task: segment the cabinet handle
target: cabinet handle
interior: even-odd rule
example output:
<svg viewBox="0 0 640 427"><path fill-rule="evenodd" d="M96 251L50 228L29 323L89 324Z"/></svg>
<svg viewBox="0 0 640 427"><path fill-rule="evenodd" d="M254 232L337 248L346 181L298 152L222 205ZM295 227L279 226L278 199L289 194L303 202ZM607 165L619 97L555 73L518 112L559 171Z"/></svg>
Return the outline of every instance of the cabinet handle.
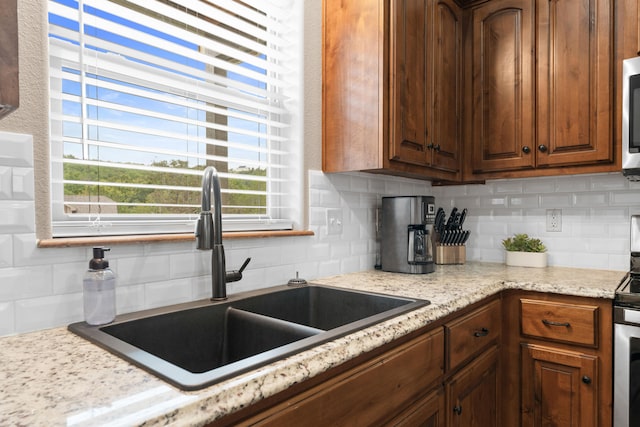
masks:
<svg viewBox="0 0 640 427"><path fill-rule="evenodd" d="M427 149L432 149L434 148L434 144L433 143L429 143L427 146Z"/></svg>
<svg viewBox="0 0 640 427"><path fill-rule="evenodd" d="M460 405L453 407L453 412L458 415L460 415L462 411L462 407Z"/></svg>
<svg viewBox="0 0 640 427"><path fill-rule="evenodd" d="M570 327L570 323L568 322L562 322L550 321L546 319L542 319L542 323L548 326L555 326L566 327Z"/></svg>
<svg viewBox="0 0 640 427"><path fill-rule="evenodd" d="M412 149L415 150L419 151L423 151L426 149L425 148L424 144L404 139L406 140L401 141L401 145L407 146Z"/></svg>
<svg viewBox="0 0 640 427"><path fill-rule="evenodd" d="M440 150L440 146L439 144L435 144L437 145L433 145L435 146L433 147L435 151L439 152Z"/></svg>
<svg viewBox="0 0 640 427"><path fill-rule="evenodd" d="M589 385L587 384L591 384L592 380L589 376L586 375L582 377L582 381L583 383Z"/></svg>
<svg viewBox="0 0 640 427"><path fill-rule="evenodd" d="M540 152L545 152L547 151L547 147L545 145L541 144L538 148Z"/></svg>
<svg viewBox="0 0 640 427"><path fill-rule="evenodd" d="M529 154L531 150L530 147L526 146L525 145L522 149L523 153L528 154Z"/></svg>
<svg viewBox="0 0 640 427"><path fill-rule="evenodd" d="M489 334L489 330L488 329L483 327L480 331L475 331L474 334L475 337L483 337L488 335Z"/></svg>

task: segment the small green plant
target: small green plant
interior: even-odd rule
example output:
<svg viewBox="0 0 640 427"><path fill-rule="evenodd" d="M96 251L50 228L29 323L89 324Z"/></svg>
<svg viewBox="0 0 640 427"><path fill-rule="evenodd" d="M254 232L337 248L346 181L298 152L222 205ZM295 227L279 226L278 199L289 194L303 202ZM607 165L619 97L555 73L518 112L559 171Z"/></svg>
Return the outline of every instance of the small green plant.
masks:
<svg viewBox="0 0 640 427"><path fill-rule="evenodd" d="M546 248L542 242L538 239L534 238L530 238L527 234L521 233L523 234L517 234L502 241L504 248L508 251L531 252L545 252Z"/></svg>

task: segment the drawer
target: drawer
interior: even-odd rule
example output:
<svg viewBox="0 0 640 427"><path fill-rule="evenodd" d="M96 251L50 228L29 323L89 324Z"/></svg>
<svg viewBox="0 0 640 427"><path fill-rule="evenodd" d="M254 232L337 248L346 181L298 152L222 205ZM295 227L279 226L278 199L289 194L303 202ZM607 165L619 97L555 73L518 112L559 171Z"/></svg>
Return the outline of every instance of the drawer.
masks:
<svg viewBox="0 0 640 427"><path fill-rule="evenodd" d="M597 347L597 334L599 310L597 306L572 304L549 301L544 301L528 299L520 299L521 315L521 331L522 335L592 347Z"/></svg>
<svg viewBox="0 0 640 427"><path fill-rule="evenodd" d="M448 369L454 369L461 363L473 356L478 354L490 344L500 337L501 329L501 301L497 300L445 325L447 341Z"/></svg>

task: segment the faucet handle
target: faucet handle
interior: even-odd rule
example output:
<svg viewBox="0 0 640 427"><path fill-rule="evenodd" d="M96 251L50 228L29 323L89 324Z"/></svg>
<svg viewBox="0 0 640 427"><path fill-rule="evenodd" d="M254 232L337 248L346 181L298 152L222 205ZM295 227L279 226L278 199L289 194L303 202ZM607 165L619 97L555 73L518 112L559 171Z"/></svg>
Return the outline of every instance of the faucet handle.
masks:
<svg viewBox="0 0 640 427"><path fill-rule="evenodd" d="M233 282L238 281L242 279L242 273L245 269L251 260L249 256L244 262L240 268L239 270L235 270L227 272L226 273L226 282Z"/></svg>

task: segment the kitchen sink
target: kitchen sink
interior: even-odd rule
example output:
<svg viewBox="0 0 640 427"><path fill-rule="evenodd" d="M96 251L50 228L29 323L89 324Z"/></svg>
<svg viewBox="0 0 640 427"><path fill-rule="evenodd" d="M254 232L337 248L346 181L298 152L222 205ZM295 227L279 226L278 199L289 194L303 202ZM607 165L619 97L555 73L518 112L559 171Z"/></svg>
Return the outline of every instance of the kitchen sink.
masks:
<svg viewBox="0 0 640 427"><path fill-rule="evenodd" d="M122 315L118 316L113 323L102 326L91 326L83 321L69 325L69 330L177 386L186 390L200 389L258 367L428 304L427 301L317 285L294 287L285 285L262 290L233 295L223 302L204 300Z"/></svg>

